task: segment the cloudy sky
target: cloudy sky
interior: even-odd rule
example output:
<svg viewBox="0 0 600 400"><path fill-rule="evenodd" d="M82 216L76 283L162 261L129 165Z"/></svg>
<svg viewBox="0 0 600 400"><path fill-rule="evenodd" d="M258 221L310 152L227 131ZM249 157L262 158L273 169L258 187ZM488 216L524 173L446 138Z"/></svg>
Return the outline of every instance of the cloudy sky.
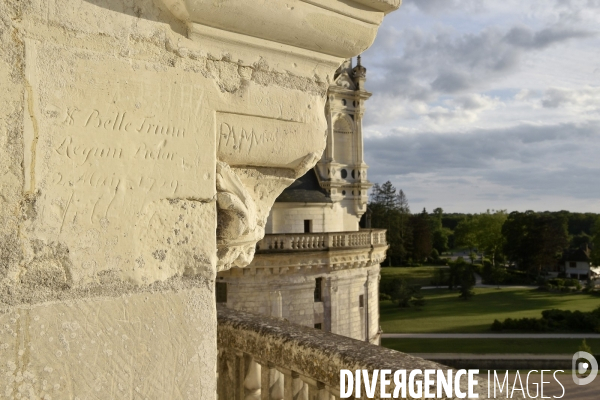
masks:
<svg viewBox="0 0 600 400"><path fill-rule="evenodd" d="M363 63L368 69L367 89L375 93L368 102L364 125L366 161L370 165L369 180L381 183L388 180L406 193L412 212L440 207L449 212L482 212L486 209L600 211L600 0L552 0L534 1L512 0L404 0L402 7L385 20L374 44L363 56Z"/></svg>

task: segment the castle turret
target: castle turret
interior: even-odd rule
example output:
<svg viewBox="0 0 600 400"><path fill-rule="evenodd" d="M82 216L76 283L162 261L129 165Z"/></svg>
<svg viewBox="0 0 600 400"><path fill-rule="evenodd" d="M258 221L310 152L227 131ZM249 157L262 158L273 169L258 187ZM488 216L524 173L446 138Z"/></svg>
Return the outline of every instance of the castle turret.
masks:
<svg viewBox="0 0 600 400"><path fill-rule="evenodd" d="M329 89L326 111L328 122L328 131L327 146L322 158L317 165L316 169L320 184L329 194L334 202L338 203L347 210L344 223L344 230L357 229L360 218L365 211L368 198L367 193L372 184L367 179L367 165L364 161L362 122L365 109L364 103L372 94L363 89L366 78L366 68L362 66L360 56L357 60L357 65L353 68L351 60L347 60L338 70L335 77L335 82Z"/></svg>

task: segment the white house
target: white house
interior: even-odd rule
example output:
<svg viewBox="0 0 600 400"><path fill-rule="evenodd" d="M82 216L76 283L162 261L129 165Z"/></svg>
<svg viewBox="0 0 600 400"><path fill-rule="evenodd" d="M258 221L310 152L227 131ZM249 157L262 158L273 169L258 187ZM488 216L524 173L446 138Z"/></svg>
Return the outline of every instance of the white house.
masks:
<svg viewBox="0 0 600 400"><path fill-rule="evenodd" d="M563 270L568 278L580 279L581 280L586 280L592 277L590 257L590 250L586 246L585 248L581 248L571 251L567 251L564 253L561 261Z"/></svg>

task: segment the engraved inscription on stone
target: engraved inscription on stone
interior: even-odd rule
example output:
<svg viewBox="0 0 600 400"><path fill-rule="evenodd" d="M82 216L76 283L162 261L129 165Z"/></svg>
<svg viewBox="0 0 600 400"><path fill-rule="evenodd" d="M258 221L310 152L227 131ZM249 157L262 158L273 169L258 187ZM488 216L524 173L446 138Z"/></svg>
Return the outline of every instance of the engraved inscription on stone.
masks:
<svg viewBox="0 0 600 400"><path fill-rule="evenodd" d="M77 106L67 109L63 124L65 137L56 143L53 156L61 158L61 165L71 167L54 174L53 184L65 187L87 186L94 188L104 187L117 192L122 186L124 190L141 191L146 195L156 193L164 197L176 197L185 183L178 177L172 178L158 169L168 169L176 173L180 169L185 169L186 163L190 164L194 157L181 152L177 144L184 143L186 129L175 125L162 124L153 116L137 117L125 111L103 112L97 109L80 110Z"/></svg>
<svg viewBox="0 0 600 400"><path fill-rule="evenodd" d="M60 134L53 142L51 156L55 163L51 184L77 193L79 201L82 195L95 201L88 211L91 222L97 217L109 218L114 207L127 212L141 212L146 203L160 199L184 196L202 195L202 189L194 194L195 180L194 166L201 155L195 154L186 137L186 128L170 121L162 121L159 116L119 110L113 111L109 107L87 108L72 106L65 111Z"/></svg>
<svg viewBox="0 0 600 400"><path fill-rule="evenodd" d="M210 250L215 244L202 242L198 235L203 232L199 227L211 214L199 212L198 202L210 202L216 194L215 173L216 159L213 112L209 112L205 100L206 86L199 83L197 74L158 72L147 70L133 70L129 63L112 59L92 60L50 45L29 43L28 64L31 68L32 104L32 120L24 147L32 159L25 167L39 212L28 233L34 239L50 243L60 243L69 249L69 260L74 265L70 273L75 281L83 281L104 270L118 270L138 282L165 279L188 267L182 260L186 254L205 254L204 247ZM69 65L58 65L54 69L69 71L68 85L33 72L50 53L58 64L70 58ZM58 58L55 52L67 53Z"/></svg>
<svg viewBox="0 0 600 400"><path fill-rule="evenodd" d="M311 141L315 134L314 128L307 124L301 122L256 116L218 112L217 117L218 158L231 165L284 166L292 168L296 167L314 146Z"/></svg>

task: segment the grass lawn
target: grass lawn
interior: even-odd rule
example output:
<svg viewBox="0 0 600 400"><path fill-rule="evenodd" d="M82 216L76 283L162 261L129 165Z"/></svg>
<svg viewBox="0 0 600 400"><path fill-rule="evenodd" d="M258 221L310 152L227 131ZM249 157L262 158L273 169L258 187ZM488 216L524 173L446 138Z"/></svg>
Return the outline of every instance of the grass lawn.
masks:
<svg viewBox="0 0 600 400"><path fill-rule="evenodd" d="M497 289L493 288L478 288L474 297L470 301L459 300L457 292L444 289L422 290L426 303L421 309L400 309L390 301L380 301L380 323L385 333L473 333L490 332L490 327L494 319L519 318L527 317L541 318L541 311L553 308L571 310L590 311L600 306L600 298L585 294L551 293L538 291L534 289L510 288Z"/></svg>
<svg viewBox="0 0 600 400"><path fill-rule="evenodd" d="M484 354L512 353L533 354L573 354L578 351L581 344L581 340L573 339L384 339L382 341L382 346L402 352L413 353L461 353ZM587 339L586 341L595 353L600 353L600 339Z"/></svg>
<svg viewBox="0 0 600 400"><path fill-rule="evenodd" d="M434 270L438 268L444 268L448 269L448 267L432 266L424 266L420 267L381 267L381 279L383 280L392 279L397 277L406 279L411 284L423 286L430 286L434 275Z"/></svg>

